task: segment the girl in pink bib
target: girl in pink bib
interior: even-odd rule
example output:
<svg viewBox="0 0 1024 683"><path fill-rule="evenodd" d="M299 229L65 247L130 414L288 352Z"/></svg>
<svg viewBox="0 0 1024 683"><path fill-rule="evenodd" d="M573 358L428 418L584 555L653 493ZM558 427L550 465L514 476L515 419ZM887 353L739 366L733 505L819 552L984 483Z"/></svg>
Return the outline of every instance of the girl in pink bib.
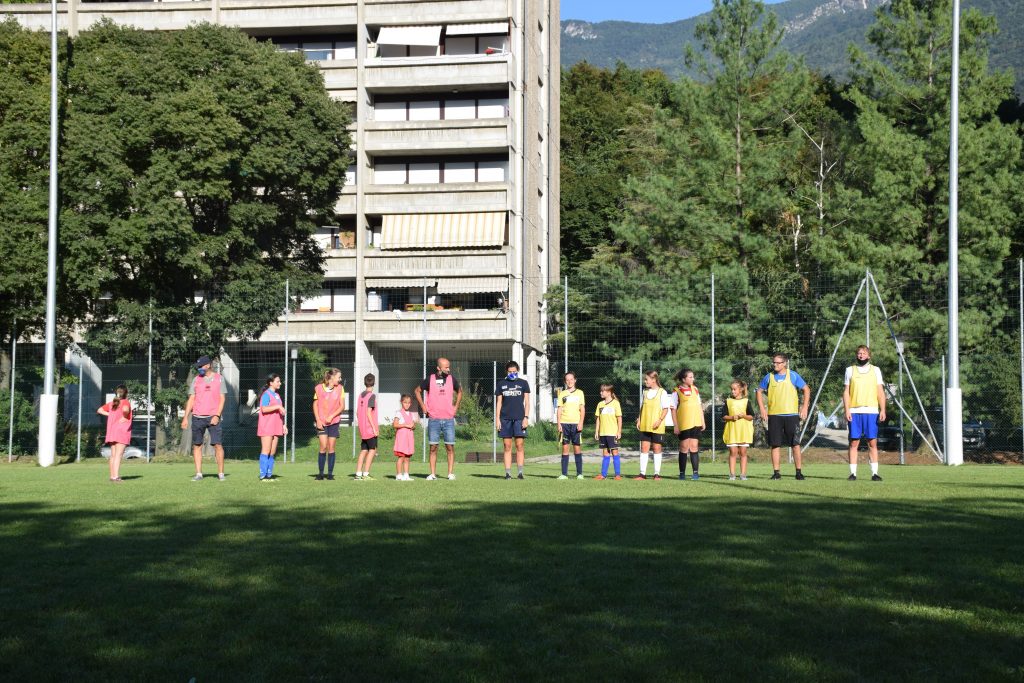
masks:
<svg viewBox="0 0 1024 683"><path fill-rule="evenodd" d="M116 387L112 401L104 405L97 410L98 414L106 418L106 424L105 443L110 446L111 452L109 459L109 477L111 482L121 482L119 475L119 469L122 457L126 447L130 443L132 428L132 411L130 403L127 399L128 394L126 386L120 385Z"/></svg>
<svg viewBox="0 0 1024 683"><path fill-rule="evenodd" d="M396 457L396 481L412 481L409 472L409 466L411 458L415 451L415 444L414 431L418 423L418 414L412 411L412 397L404 393L401 397L401 408L395 416L392 423L395 430L394 453Z"/></svg>
<svg viewBox="0 0 1024 683"><path fill-rule="evenodd" d="M273 481L273 470L277 445L280 437L287 433L287 428L284 424L285 410L282 400L278 392L281 386L281 379L278 374L273 373L268 376L265 387L260 399L257 432L261 442L260 463L260 471L259 480L264 481Z"/></svg>

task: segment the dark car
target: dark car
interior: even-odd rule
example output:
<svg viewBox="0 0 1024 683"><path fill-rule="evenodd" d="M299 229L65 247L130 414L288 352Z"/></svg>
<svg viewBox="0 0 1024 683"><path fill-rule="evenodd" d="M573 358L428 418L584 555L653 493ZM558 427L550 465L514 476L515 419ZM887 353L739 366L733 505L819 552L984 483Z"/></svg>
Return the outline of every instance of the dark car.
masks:
<svg viewBox="0 0 1024 683"><path fill-rule="evenodd" d="M991 439L992 427L990 422L977 419L968 419L963 422L962 435L963 450L968 451L988 450ZM944 426L941 409L931 409L928 414L931 425L940 446L944 443ZM915 448L921 446L921 437L915 431L913 443ZM918 423L918 428L927 435L927 426L922 422Z"/></svg>

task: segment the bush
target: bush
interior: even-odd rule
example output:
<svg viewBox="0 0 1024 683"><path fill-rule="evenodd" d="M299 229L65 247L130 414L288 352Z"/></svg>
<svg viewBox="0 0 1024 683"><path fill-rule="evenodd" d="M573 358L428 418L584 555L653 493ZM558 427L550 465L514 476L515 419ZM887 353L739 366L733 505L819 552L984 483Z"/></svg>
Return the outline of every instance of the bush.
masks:
<svg viewBox="0 0 1024 683"><path fill-rule="evenodd" d="M14 405L14 419L13 450L15 454L34 454L37 448L38 428L38 419L32 402L16 391ZM2 448L6 451L9 426L10 406L10 391L6 389L0 389L0 440L3 444Z"/></svg>

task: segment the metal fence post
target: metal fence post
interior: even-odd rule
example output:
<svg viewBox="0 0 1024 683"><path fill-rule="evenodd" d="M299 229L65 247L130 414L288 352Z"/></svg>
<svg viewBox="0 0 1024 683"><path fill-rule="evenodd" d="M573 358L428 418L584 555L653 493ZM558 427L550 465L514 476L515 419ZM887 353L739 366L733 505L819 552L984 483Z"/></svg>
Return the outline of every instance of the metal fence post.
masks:
<svg viewBox="0 0 1024 683"><path fill-rule="evenodd" d="M905 449L904 426L904 415L902 410L899 410L899 417L900 441L899 465L905 465ZM899 375L899 397L900 404L905 404L903 384L903 362L898 363ZM898 346L897 351L900 357L903 353L903 346L902 342L898 342Z"/></svg>
<svg viewBox="0 0 1024 683"><path fill-rule="evenodd" d="M865 318L866 324L865 341L865 345L869 347L871 343L870 338L870 296L865 296ZM865 280L866 282L870 281L871 275L869 269L866 269L866 273Z"/></svg>
<svg viewBox="0 0 1024 683"><path fill-rule="evenodd" d="M13 461L13 451L14 411L15 387L16 359L17 333L16 318L12 322L11 368L9 406L9 414L8 447L9 463Z"/></svg>
<svg viewBox="0 0 1024 683"><path fill-rule="evenodd" d="M427 280L424 276L422 286L422 376L426 379L427 363ZM423 451L422 462L427 462L428 452L429 448L428 441L428 436L429 414L427 424L423 430L422 435Z"/></svg>
<svg viewBox="0 0 1024 683"><path fill-rule="evenodd" d="M284 362L285 384L285 397L282 401L283 404L293 393L293 389L288 382L294 381L294 377L289 378L289 329L290 307L290 281L286 277L285 286L285 305L284 338ZM283 453L287 454L289 441L287 432L282 438ZM287 462L287 456L283 460Z"/></svg>
<svg viewBox="0 0 1024 683"><path fill-rule="evenodd" d="M711 290L710 295L711 364L711 427L712 449L712 462L716 461L716 378L715 365L716 361L715 340L715 277L713 271L710 277Z"/></svg>
<svg viewBox="0 0 1024 683"><path fill-rule="evenodd" d="M569 365L568 361L569 355L569 331L568 298L568 276L565 276L564 283L564 316L563 321L564 343L564 368L563 375L569 371Z"/></svg>
<svg viewBox="0 0 1024 683"><path fill-rule="evenodd" d="M946 393L943 389L942 396L942 407L943 427L942 431L943 439L942 453L943 457L943 463L948 465L947 446L947 408ZM946 386L947 375L946 356L942 355L942 387L945 388Z"/></svg>
<svg viewBox="0 0 1024 683"><path fill-rule="evenodd" d="M297 391L293 389L290 393L291 403L290 414L292 426L290 433L292 434L291 445L291 462L295 463L296 437L295 430L296 426L295 421L295 404ZM291 373L292 381L297 383L297 353L293 353L295 357L292 360L292 369ZM284 450L284 458L287 462L288 451Z"/></svg>
<svg viewBox="0 0 1024 683"><path fill-rule="evenodd" d="M1019 305L1020 344L1019 351L1021 378L1021 402L1022 414L1021 418L1022 430L1022 453L1024 453L1024 259L1020 259L1018 263L1019 267L1018 297Z"/></svg>
<svg viewBox="0 0 1024 683"><path fill-rule="evenodd" d="M150 302L150 312L148 325L147 380L147 411L149 415L146 430L146 462L150 462L151 431L153 428L156 417L152 402L152 351L153 329L152 302Z"/></svg>
<svg viewBox="0 0 1024 683"><path fill-rule="evenodd" d="M492 426L497 423L496 393L497 389L497 361L493 361L492 380ZM496 464L497 440L497 430L492 428L492 464Z"/></svg>
<svg viewBox="0 0 1024 683"><path fill-rule="evenodd" d="M79 364L78 393L77 420L77 430L76 463L80 463L81 459L82 415L82 406L83 394L82 385L84 377L84 371L83 355L78 348Z"/></svg>

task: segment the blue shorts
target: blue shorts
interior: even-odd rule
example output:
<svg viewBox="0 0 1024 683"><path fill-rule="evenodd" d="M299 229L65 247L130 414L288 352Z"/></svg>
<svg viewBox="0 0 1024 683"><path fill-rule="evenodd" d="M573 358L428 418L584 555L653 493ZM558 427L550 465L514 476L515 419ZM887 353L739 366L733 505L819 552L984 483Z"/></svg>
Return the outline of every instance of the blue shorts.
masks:
<svg viewBox="0 0 1024 683"><path fill-rule="evenodd" d="M502 438L522 438L527 436L527 430L523 426L523 418L517 419L501 419L500 422L499 436Z"/></svg>
<svg viewBox="0 0 1024 683"><path fill-rule="evenodd" d="M455 441L455 422L454 418L445 419L429 418L427 429L428 435L428 441L430 445L437 445L441 440L442 436L446 445L454 445Z"/></svg>
<svg viewBox="0 0 1024 683"><path fill-rule="evenodd" d="M869 439L867 440L877 439L878 435L878 421L879 415L876 413L853 413L849 425L849 436L850 440Z"/></svg>
<svg viewBox="0 0 1024 683"><path fill-rule="evenodd" d="M581 446L581 434L577 423L561 423L560 425L562 433L562 443L568 445Z"/></svg>
<svg viewBox="0 0 1024 683"><path fill-rule="evenodd" d="M317 431L317 436L324 436L337 439L340 433L340 422L328 425L324 425L323 428Z"/></svg>
<svg viewBox="0 0 1024 683"><path fill-rule="evenodd" d="M616 437L612 435L604 435L599 437L599 440L601 448L608 451L619 450L618 441Z"/></svg>

